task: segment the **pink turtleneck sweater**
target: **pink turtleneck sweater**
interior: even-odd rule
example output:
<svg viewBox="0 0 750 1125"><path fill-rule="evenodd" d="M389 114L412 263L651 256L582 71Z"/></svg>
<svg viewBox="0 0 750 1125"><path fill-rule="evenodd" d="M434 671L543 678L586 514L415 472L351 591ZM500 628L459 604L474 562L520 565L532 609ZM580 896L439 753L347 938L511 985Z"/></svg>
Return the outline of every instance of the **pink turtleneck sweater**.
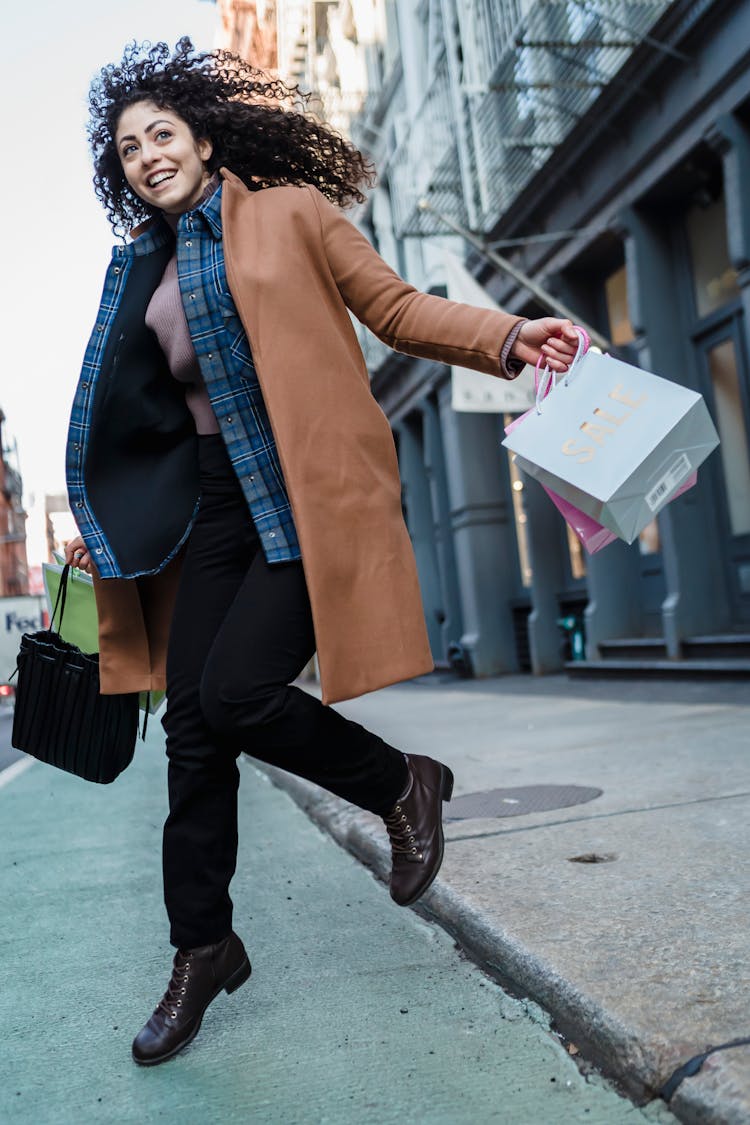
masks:
<svg viewBox="0 0 750 1125"><path fill-rule="evenodd" d="M168 262L161 280L150 301L145 316L146 325L153 330L164 353L171 373L175 379L185 384L185 401L194 418L197 433L202 435L219 433L220 429L215 417L192 344L182 302L177 271L176 251ZM217 175L208 184L200 202L209 197L219 184ZM176 232L177 216L164 214L165 219Z"/></svg>

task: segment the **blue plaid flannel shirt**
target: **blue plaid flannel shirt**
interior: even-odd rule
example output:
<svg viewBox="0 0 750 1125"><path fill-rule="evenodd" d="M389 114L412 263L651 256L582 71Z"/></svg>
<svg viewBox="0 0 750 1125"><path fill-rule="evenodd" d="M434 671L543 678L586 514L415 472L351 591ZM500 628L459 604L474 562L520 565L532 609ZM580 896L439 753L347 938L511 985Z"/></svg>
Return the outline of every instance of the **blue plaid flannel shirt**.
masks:
<svg viewBox="0 0 750 1125"><path fill-rule="evenodd" d="M195 210L180 216L177 228L178 277L190 335L217 421L269 564L300 559L301 553L279 458L248 341L227 284L222 239L220 187ZM102 578L121 576L114 555L88 502L82 474L96 380L108 334L121 300L133 255L148 253L163 245L170 234L157 222L131 244L115 247L106 279L97 322L88 345L72 411L67 458L68 489L74 517ZM159 569L167 564L179 548L179 542Z"/></svg>

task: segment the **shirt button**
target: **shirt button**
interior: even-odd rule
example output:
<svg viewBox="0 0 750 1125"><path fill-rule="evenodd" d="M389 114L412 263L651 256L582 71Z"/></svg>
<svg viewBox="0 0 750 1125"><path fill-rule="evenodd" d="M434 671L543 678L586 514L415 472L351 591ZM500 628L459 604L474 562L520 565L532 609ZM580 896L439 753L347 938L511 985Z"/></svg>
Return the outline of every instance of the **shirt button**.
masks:
<svg viewBox="0 0 750 1125"><path fill-rule="evenodd" d="M269 537L270 538L274 538L276 537L276 533L272 531L268 533Z"/></svg>
<svg viewBox="0 0 750 1125"><path fill-rule="evenodd" d="M73 446L74 450L80 450L81 446L79 445L81 444L76 442Z"/></svg>
<svg viewBox="0 0 750 1125"><path fill-rule="evenodd" d="M207 357L210 361L213 357L213 353L211 352L210 352L208 354L207 352Z"/></svg>
<svg viewBox="0 0 750 1125"><path fill-rule="evenodd" d="M103 553L103 549L100 547L98 548L96 548L96 554L100 554Z"/></svg>
<svg viewBox="0 0 750 1125"><path fill-rule="evenodd" d="M226 419L226 423L229 424L230 424L234 421L233 420L232 416L228 416Z"/></svg>
<svg viewBox="0 0 750 1125"><path fill-rule="evenodd" d="M86 380L81 383L81 387L85 389L88 388L89 384Z"/></svg>
<svg viewBox="0 0 750 1125"><path fill-rule="evenodd" d="M121 271L121 267L117 266L113 269L114 274L118 275Z"/></svg>
<svg viewBox="0 0 750 1125"><path fill-rule="evenodd" d="M104 326L102 325L97 325L97 326L96 330L101 333L102 332L104 331Z"/></svg>
<svg viewBox="0 0 750 1125"><path fill-rule="evenodd" d="M196 295L193 293L191 293L190 296L190 300L194 300L193 301L196 299Z"/></svg>
<svg viewBox="0 0 750 1125"><path fill-rule="evenodd" d="M248 478L251 483L252 483L256 480L255 479L254 475L252 475Z"/></svg>
<svg viewBox="0 0 750 1125"><path fill-rule="evenodd" d="M192 240L187 240L185 241L185 245L187 248L191 248L192 246Z"/></svg>
<svg viewBox="0 0 750 1125"><path fill-rule="evenodd" d="M79 509L83 507L83 502L79 501L77 502L76 503L76 507Z"/></svg>

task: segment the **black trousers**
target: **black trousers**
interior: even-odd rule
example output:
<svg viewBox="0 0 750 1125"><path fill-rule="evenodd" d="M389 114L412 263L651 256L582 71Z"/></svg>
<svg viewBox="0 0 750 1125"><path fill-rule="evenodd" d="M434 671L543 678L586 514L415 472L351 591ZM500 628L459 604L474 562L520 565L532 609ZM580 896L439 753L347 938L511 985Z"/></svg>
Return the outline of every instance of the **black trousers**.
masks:
<svg viewBox="0 0 750 1125"><path fill-rule="evenodd" d="M228 888L236 867L238 770L236 760L241 751L308 779L355 804L383 816L390 811L408 782L404 754L291 683L313 655L315 644L309 601L301 562L268 565L220 434L199 437L201 501L185 554L170 637L167 666L167 708L163 723L167 736L169 811L163 838L164 892L173 945L186 949L221 941L232 929L232 903Z"/></svg>

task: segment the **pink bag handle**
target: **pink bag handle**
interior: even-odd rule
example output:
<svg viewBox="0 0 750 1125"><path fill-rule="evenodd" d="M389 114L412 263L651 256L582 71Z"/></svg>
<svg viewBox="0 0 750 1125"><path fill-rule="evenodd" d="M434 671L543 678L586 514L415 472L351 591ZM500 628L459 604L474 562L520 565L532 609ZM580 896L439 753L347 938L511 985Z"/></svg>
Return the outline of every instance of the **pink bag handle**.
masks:
<svg viewBox="0 0 750 1125"><path fill-rule="evenodd" d="M540 375L541 366L545 358L541 353L535 367L534 383L536 400L536 412L541 415L541 404L556 384L556 375L545 362ZM571 371L575 365L588 350L591 342L589 334L581 326L575 325L573 327L579 337L578 349L564 376L564 383L567 385Z"/></svg>

